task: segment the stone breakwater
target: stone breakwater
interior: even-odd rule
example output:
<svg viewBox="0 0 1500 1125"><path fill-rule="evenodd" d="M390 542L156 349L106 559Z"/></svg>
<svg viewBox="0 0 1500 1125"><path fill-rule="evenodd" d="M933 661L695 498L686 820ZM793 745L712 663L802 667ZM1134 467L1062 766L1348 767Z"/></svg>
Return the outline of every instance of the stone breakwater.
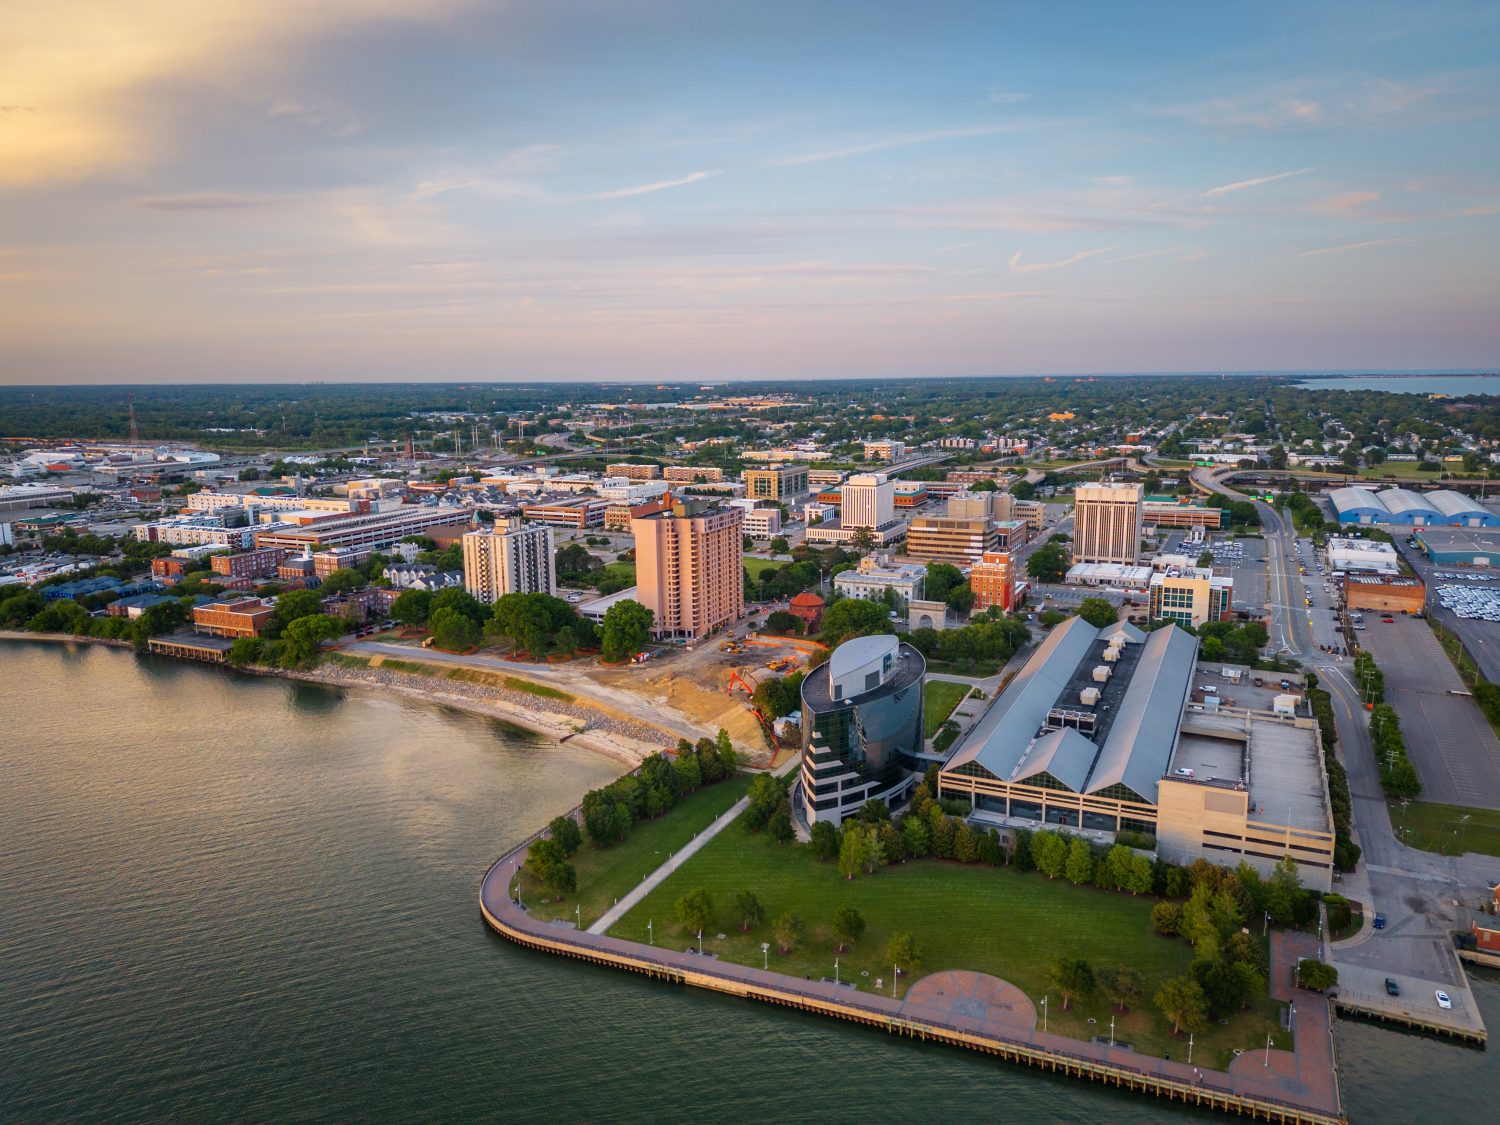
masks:
<svg viewBox="0 0 1500 1125"><path fill-rule="evenodd" d="M656 751L676 748L678 738L648 723L624 718L584 702L556 699L490 682L483 683L449 677L441 671L431 676L376 667L358 669L326 664L305 678L332 685L371 688L418 696L425 699L496 714L553 737L573 739L635 762ZM598 744L602 742L614 745L614 751Z"/></svg>

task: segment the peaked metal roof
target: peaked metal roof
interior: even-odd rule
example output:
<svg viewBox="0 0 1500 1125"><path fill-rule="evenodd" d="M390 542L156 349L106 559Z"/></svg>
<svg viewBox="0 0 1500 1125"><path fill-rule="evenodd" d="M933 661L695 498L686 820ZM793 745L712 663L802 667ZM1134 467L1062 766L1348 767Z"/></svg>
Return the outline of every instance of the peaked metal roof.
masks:
<svg viewBox="0 0 1500 1125"><path fill-rule="evenodd" d="M1092 653L1099 631L1078 616L1054 628L1033 655L948 761L947 769L976 760L998 778L1009 778L1080 663Z"/></svg>
<svg viewBox="0 0 1500 1125"><path fill-rule="evenodd" d="M1045 772L1075 792L1082 793L1099 748L1090 740L1073 728L1063 728L1048 733L1037 739L1026 753L1009 780L1022 781Z"/></svg>
<svg viewBox="0 0 1500 1125"><path fill-rule="evenodd" d="M1157 782L1166 772L1176 745L1180 720L1192 682L1198 639L1171 625L1154 631L1148 638L1137 667L1116 714L1086 790L1090 794L1121 783L1144 800L1155 804Z"/></svg>
<svg viewBox="0 0 1500 1125"><path fill-rule="evenodd" d="M1489 511L1468 497L1454 490L1442 489L1424 493L1424 498L1430 505L1446 516L1489 516Z"/></svg>

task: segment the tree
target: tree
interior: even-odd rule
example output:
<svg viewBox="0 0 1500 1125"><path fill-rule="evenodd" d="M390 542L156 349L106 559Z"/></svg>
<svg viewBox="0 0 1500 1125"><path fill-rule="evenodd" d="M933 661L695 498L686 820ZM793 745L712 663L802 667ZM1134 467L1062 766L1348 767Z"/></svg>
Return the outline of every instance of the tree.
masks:
<svg viewBox="0 0 1500 1125"><path fill-rule="evenodd" d="M857 823L851 822L843 829L839 853L839 871L847 880L851 880L864 871L870 856L871 842L867 829Z"/></svg>
<svg viewBox="0 0 1500 1125"><path fill-rule="evenodd" d="M946 601L952 590L967 585L962 572L956 567L950 564L941 562L928 563L926 576L923 585L924 596L929 600Z"/></svg>
<svg viewBox="0 0 1500 1125"><path fill-rule="evenodd" d="M1297 969L1298 984L1301 987L1317 991L1323 991L1336 985L1338 981L1338 971L1333 965L1310 959L1305 959L1298 962Z"/></svg>
<svg viewBox="0 0 1500 1125"><path fill-rule="evenodd" d="M804 925L800 917L792 912L785 912L777 917L772 924L772 933L780 953L784 955L793 951L803 936Z"/></svg>
<svg viewBox="0 0 1500 1125"><path fill-rule="evenodd" d="M763 906L752 892L743 891L736 896L734 906L735 915L739 920L741 932L746 932L765 921L766 913Z"/></svg>
<svg viewBox="0 0 1500 1125"><path fill-rule="evenodd" d="M322 614L321 596L314 590L302 589L287 592L279 596L271 619L267 627L267 636L274 639L280 637L289 624L299 618Z"/></svg>
<svg viewBox="0 0 1500 1125"><path fill-rule="evenodd" d="M344 632L345 623L339 618L324 614L317 614L298 618L287 625L283 633L279 648L280 663L285 668L296 668L312 662L320 654L322 642L337 638Z"/></svg>
<svg viewBox="0 0 1500 1125"><path fill-rule="evenodd" d="M471 618L453 608L435 608L431 614L429 624L435 646L448 651L465 652L474 648L479 642L479 628Z"/></svg>
<svg viewBox="0 0 1500 1125"><path fill-rule="evenodd" d="M772 539L769 545L770 552L774 555L786 554L789 550L789 541L784 537L777 537Z"/></svg>
<svg viewBox="0 0 1500 1125"><path fill-rule="evenodd" d="M1155 932L1164 936L1176 936L1179 932L1181 921L1181 908L1177 903L1162 901L1153 905L1151 913L1151 926Z"/></svg>
<svg viewBox="0 0 1500 1125"><path fill-rule="evenodd" d="M945 600L948 607L960 615L969 613L972 609L976 599L976 595L970 586L966 583L952 589Z"/></svg>
<svg viewBox="0 0 1500 1125"><path fill-rule="evenodd" d="M888 634L893 632L887 612L882 603L870 601L862 598L843 598L833 603L824 613L822 624L822 639L831 649L846 640L855 637L876 634Z"/></svg>
<svg viewBox="0 0 1500 1125"><path fill-rule="evenodd" d="M323 579L319 591L326 596L343 594L363 588L367 583L363 574L356 570L348 568L339 568Z"/></svg>
<svg viewBox="0 0 1500 1125"><path fill-rule="evenodd" d="M654 621L654 611L636 601L627 599L610 606L605 615L601 633L602 656L608 661L620 661L643 649L649 638L651 627Z"/></svg>
<svg viewBox="0 0 1500 1125"><path fill-rule="evenodd" d="M1078 610L1078 616L1097 628L1105 628L1118 622L1118 613L1116 609L1108 600L1098 597L1085 597L1080 604Z"/></svg>
<svg viewBox="0 0 1500 1125"><path fill-rule="evenodd" d="M1295 918L1297 901L1304 894L1295 862L1290 856L1284 856L1277 864L1265 887L1266 910L1278 925L1289 925Z"/></svg>
<svg viewBox="0 0 1500 1125"><path fill-rule="evenodd" d="M886 950L887 958L892 964L896 972L901 975L915 975L921 968L923 957L922 946L907 932L898 932L893 934L888 941Z"/></svg>
<svg viewBox="0 0 1500 1125"><path fill-rule="evenodd" d="M461 587L449 587L435 593L430 604L430 613L434 614L443 609L453 610L470 619L477 628L481 628L490 615L490 609Z"/></svg>
<svg viewBox="0 0 1500 1125"><path fill-rule="evenodd" d="M1063 836L1055 832L1043 830L1035 833L1031 842L1031 850L1037 869L1050 879L1054 879L1063 874L1067 858L1068 846Z"/></svg>
<svg viewBox="0 0 1500 1125"><path fill-rule="evenodd" d="M785 610L777 610L767 616L765 632L776 635L796 635L802 633L804 623L801 618Z"/></svg>
<svg viewBox="0 0 1500 1125"><path fill-rule="evenodd" d="M265 651L266 642L260 637L249 636L237 637L232 643L228 653L228 660L234 667L242 667L246 665L259 663Z"/></svg>
<svg viewBox="0 0 1500 1125"><path fill-rule="evenodd" d="M1050 979L1063 995L1063 1011L1068 1010L1072 996L1084 998L1093 992L1096 985L1095 975L1089 961L1075 958L1059 957L1052 962L1048 971Z"/></svg>
<svg viewBox="0 0 1500 1125"><path fill-rule="evenodd" d="M1068 559L1062 545L1054 539L1044 543L1031 554L1027 561L1027 572L1029 576L1045 583L1054 583L1062 581L1068 569Z"/></svg>
<svg viewBox="0 0 1500 1125"><path fill-rule="evenodd" d="M837 951L841 953L850 945L857 943L866 930L866 922L856 908L846 904L836 910L833 920L833 933L837 943Z"/></svg>
<svg viewBox="0 0 1500 1125"><path fill-rule="evenodd" d="M1094 871L1094 862L1092 852L1087 841L1080 837L1075 837L1068 846L1068 851L1065 863L1065 873L1068 880L1075 885L1083 885L1092 879Z"/></svg>
<svg viewBox="0 0 1500 1125"><path fill-rule="evenodd" d="M919 858L928 854L931 846L931 838L927 824L920 816L909 815L902 822L901 831L903 846L906 854L914 858Z"/></svg>
<svg viewBox="0 0 1500 1125"><path fill-rule="evenodd" d="M1099 973L1099 982L1105 994L1119 1011L1125 1011L1140 1000L1144 992L1144 979L1136 969L1122 964L1117 964Z"/></svg>
<svg viewBox="0 0 1500 1125"><path fill-rule="evenodd" d="M712 927L715 914L712 897L706 889L700 887L677 899L674 909L677 920L688 932L696 934Z"/></svg>
<svg viewBox="0 0 1500 1125"><path fill-rule="evenodd" d="M1207 1002L1201 987L1190 975L1168 979L1155 994L1154 1001L1165 1017L1173 1022L1173 1035L1180 1035L1183 1030L1198 1032L1204 1030L1207 1025Z"/></svg>
<svg viewBox="0 0 1500 1125"><path fill-rule="evenodd" d="M582 834L577 822L570 816L558 816L549 823L549 836L560 845L565 856L572 856L582 844Z"/></svg>
<svg viewBox="0 0 1500 1125"><path fill-rule="evenodd" d="M576 870L573 864L563 860L551 866L546 872L542 880L545 886L559 901L567 895L575 892L577 887Z"/></svg>
<svg viewBox="0 0 1500 1125"><path fill-rule="evenodd" d="M772 814L767 823L767 832L772 841L778 844L786 844L792 842L795 838L795 830L792 823L789 800L783 799L782 803Z"/></svg>
<svg viewBox="0 0 1500 1125"><path fill-rule="evenodd" d="M840 850L840 843L837 830L829 821L814 821L810 827L811 847L816 858L823 861L837 858Z"/></svg>
<svg viewBox="0 0 1500 1125"><path fill-rule="evenodd" d="M431 604L431 592L423 590L409 589L398 595L392 606L392 617L403 625L418 626L425 624L429 616Z"/></svg>

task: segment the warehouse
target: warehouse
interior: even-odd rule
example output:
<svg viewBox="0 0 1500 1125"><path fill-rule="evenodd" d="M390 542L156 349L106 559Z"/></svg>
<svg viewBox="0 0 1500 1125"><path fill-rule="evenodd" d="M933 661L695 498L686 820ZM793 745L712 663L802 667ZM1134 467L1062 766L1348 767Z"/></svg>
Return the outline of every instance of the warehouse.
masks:
<svg viewBox="0 0 1500 1125"><path fill-rule="evenodd" d="M1442 565L1475 566L1488 566L1500 564L1500 532L1458 527L1427 527L1414 532L1417 543L1433 562Z"/></svg>
<svg viewBox="0 0 1500 1125"><path fill-rule="evenodd" d="M1444 515L1443 523L1454 526L1483 527L1500 527L1500 515L1462 494L1447 488L1427 493L1424 498Z"/></svg>
<svg viewBox="0 0 1500 1125"><path fill-rule="evenodd" d="M1375 495L1389 513L1389 522L1403 525L1422 526L1445 523L1447 518L1422 495L1403 488L1389 488Z"/></svg>
<svg viewBox="0 0 1500 1125"><path fill-rule="evenodd" d="M1356 486L1332 489L1327 495L1333 506L1337 520L1340 524L1373 524L1390 522L1390 513L1372 490Z"/></svg>

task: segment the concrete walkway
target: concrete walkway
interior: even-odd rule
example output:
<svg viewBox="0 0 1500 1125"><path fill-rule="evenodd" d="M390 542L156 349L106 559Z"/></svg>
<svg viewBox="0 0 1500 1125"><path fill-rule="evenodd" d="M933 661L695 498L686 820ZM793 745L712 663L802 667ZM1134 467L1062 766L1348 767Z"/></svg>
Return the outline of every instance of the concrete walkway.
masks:
<svg viewBox="0 0 1500 1125"><path fill-rule="evenodd" d="M630 910L743 813L749 806L748 796L741 799L718 816L712 824L694 836L690 842L649 875L635 888L621 898L586 931L591 934L603 935ZM801 754L792 757L775 771L774 776L784 777L800 764Z"/></svg>

